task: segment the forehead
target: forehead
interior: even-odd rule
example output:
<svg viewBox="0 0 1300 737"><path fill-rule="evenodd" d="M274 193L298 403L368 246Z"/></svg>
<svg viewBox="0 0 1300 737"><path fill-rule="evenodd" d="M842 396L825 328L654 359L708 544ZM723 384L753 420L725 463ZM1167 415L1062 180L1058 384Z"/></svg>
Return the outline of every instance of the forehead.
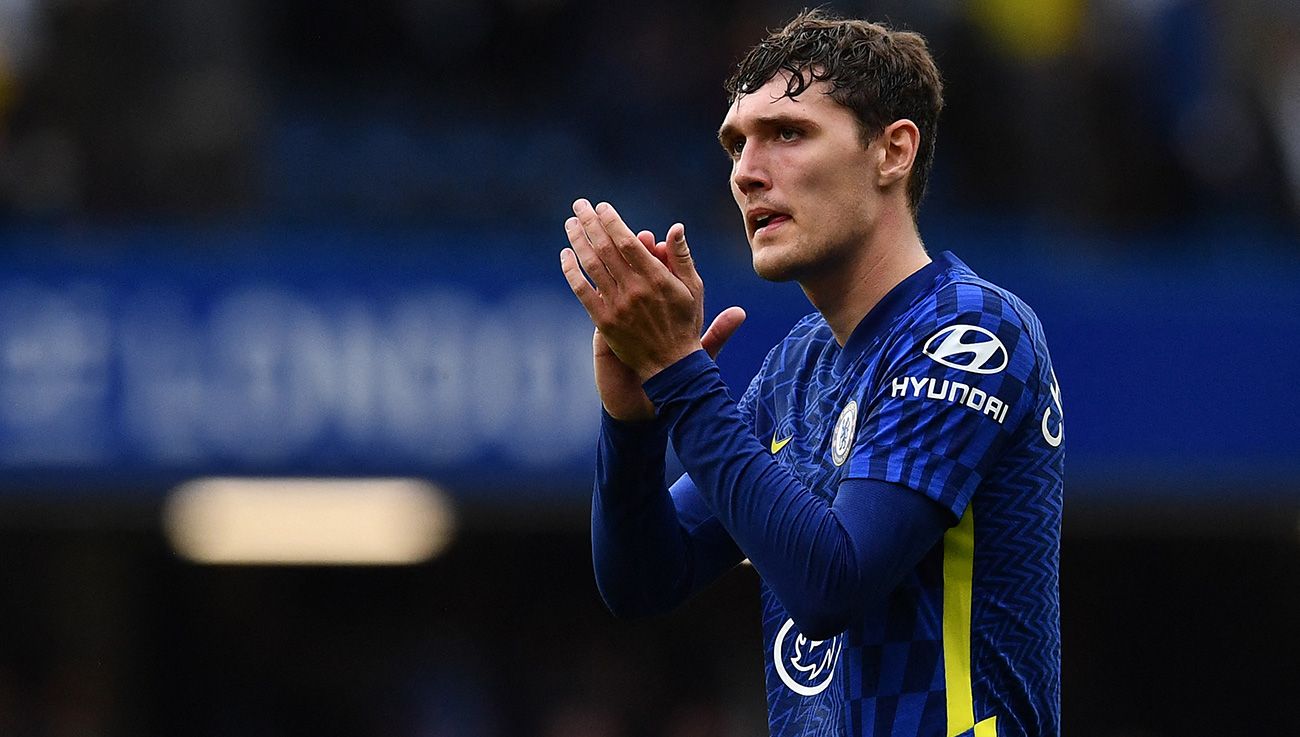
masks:
<svg viewBox="0 0 1300 737"><path fill-rule="evenodd" d="M793 98L786 96L789 75L783 73L775 76L758 89L751 93L738 95L729 108L722 122L720 133L742 133L749 127L757 122L778 117L788 117L808 119L826 124L839 119L854 123L853 113L828 95L830 84L823 81L813 83L801 94Z"/></svg>

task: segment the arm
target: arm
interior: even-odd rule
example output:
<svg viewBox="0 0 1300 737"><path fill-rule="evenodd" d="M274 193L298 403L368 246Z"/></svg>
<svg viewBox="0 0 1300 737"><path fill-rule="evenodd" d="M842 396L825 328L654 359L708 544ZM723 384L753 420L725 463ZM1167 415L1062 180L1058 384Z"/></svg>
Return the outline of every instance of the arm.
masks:
<svg viewBox="0 0 1300 737"><path fill-rule="evenodd" d="M974 284L955 283L921 307L885 349L882 378L862 395L864 414L833 503L826 504L771 458L755 438L738 438L726 429L741 420L727 410L726 390L713 363L699 351L645 382L648 396L673 425L671 435L679 456L715 512L808 636L833 632L854 613L854 607L884 596L951 524L962 518L976 490L993 471L1015 429L1027 420L1037 422L1032 410L1047 387L1036 382L1039 350L1016 307L993 291ZM964 354L949 346L944 364L924 350L938 338L956 343L965 333L984 332L960 341L972 349ZM805 579L788 569L789 560L811 561Z"/></svg>
<svg viewBox="0 0 1300 737"><path fill-rule="evenodd" d="M735 544L707 511L689 477L683 476L669 491L665 486L663 465L668 429L661 422L622 423L604 414L600 439L591 523L593 561L597 585L608 608L618 616L631 617L667 612L743 559Z"/></svg>
<svg viewBox="0 0 1300 737"><path fill-rule="evenodd" d="M848 491L845 504L861 495L862 505L877 504L888 512L855 515L847 508L833 515L827 504L805 489L764 451L736 410L697 337L702 320L703 288L680 224L670 228L660 259L651 257L644 238L632 233L611 206L578 200L565 228L572 248L561 252L561 265L570 286L623 368L641 379L655 378L644 386L660 417L669 420L678 452L712 512L777 593L805 634L838 631L860 604L867 589L888 591L887 577L910 566L944 529L923 500L895 509L889 499L907 497L865 482ZM669 390L683 367L700 366L699 360L712 369L707 385L691 395L676 396ZM898 551L894 535L910 541ZM665 508L660 501L656 515L666 520ZM669 590L680 594L683 584Z"/></svg>
<svg viewBox="0 0 1300 737"><path fill-rule="evenodd" d="M684 476L668 490L664 481L664 462L668 427L656 419L654 407L643 391L639 377L615 355L599 328L593 336L593 358L596 383L603 405L591 523L593 563L597 585L606 606L618 616L633 617L663 612L676 606L743 559L731 539L709 512L689 478ZM744 311L734 307L719 315L698 342L714 358L745 318ZM635 237L649 254L670 269L666 242L656 243L651 232L643 231ZM608 272L601 268L602 278L608 278Z"/></svg>
<svg viewBox="0 0 1300 737"><path fill-rule="evenodd" d="M832 505L805 487L768 454L733 408L716 368L697 340L704 292L680 223L670 228L664 262L649 255L611 206L579 200L566 227L572 247L561 252L562 268L572 289L621 362L643 380L648 399L670 426L675 448L706 502L744 554L748 555L807 636L834 634L864 602L889 590L899 571L912 566L948 525L961 517L976 487L998 458L1006 440L1033 402L1026 375L1037 359L1031 340L1023 340L1019 314L1004 298L975 284L955 284L936 297L925 316L911 324L908 339L897 342L886 383L873 389L868 419L861 426L845 479ZM1001 342L977 341L982 347L966 353L968 361L1000 348L1006 361L999 368L940 361L925 354L923 346L943 328L956 341L973 325ZM951 381L940 399L916 393L924 382ZM913 492L923 499L904 502Z"/></svg>
<svg viewBox="0 0 1300 737"><path fill-rule="evenodd" d="M750 432L729 399L715 365L702 351L686 358L645 382L647 393L671 425L671 435L679 456L714 514L771 587L805 636L826 638L844 629L865 607L884 597L941 537L952 518L935 502L902 486L872 479L851 479L841 484L834 502L828 504L782 467Z"/></svg>

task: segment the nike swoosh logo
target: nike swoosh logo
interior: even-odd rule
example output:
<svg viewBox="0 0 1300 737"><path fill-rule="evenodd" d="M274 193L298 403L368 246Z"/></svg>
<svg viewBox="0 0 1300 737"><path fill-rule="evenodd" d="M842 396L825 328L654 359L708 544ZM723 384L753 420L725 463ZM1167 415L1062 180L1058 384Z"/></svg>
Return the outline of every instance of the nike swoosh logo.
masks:
<svg viewBox="0 0 1300 737"><path fill-rule="evenodd" d="M771 443L771 452L774 456L792 440L793 434L783 439L778 441L774 433Z"/></svg>

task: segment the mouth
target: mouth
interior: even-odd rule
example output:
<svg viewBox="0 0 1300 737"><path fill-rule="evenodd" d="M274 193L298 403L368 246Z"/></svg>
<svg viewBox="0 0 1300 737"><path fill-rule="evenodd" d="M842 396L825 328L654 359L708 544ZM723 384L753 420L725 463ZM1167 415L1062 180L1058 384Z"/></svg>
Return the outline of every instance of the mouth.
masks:
<svg viewBox="0 0 1300 737"><path fill-rule="evenodd" d="M792 219L790 215L781 212L764 210L758 210L750 214L749 220L755 237L768 234L779 228L782 224Z"/></svg>

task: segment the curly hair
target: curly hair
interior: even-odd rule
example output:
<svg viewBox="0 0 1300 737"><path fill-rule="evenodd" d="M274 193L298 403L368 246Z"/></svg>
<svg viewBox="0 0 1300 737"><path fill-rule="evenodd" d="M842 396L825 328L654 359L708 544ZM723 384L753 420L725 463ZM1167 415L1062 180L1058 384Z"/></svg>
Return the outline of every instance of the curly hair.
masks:
<svg viewBox="0 0 1300 737"><path fill-rule="evenodd" d="M818 82L828 82L832 99L851 110L859 120L863 144L867 145L891 123L904 117L915 123L921 135L907 190L910 209L914 215L924 195L933 160L938 117L943 105L941 76L922 36L917 33L893 30L881 24L836 17L820 9L805 10L747 52L725 84L730 105L739 95L753 93L782 71L789 76L785 96L794 98Z"/></svg>

